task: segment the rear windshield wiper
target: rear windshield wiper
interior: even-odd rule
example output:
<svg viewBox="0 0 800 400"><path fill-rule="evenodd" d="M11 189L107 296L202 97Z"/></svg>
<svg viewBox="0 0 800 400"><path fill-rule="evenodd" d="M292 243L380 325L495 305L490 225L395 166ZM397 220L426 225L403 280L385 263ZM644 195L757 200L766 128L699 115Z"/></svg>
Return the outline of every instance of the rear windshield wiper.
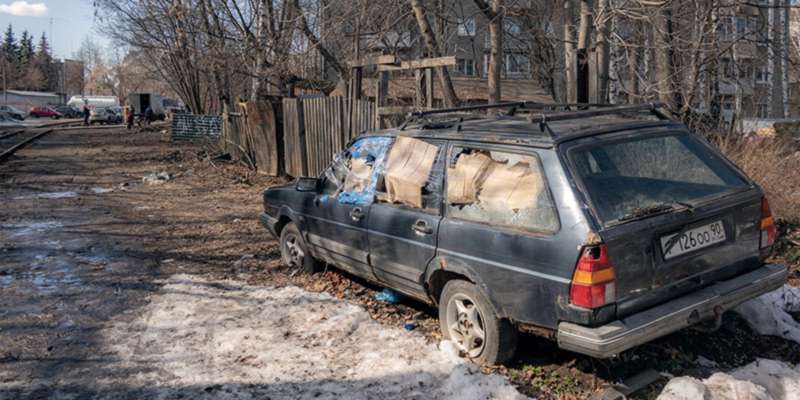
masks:
<svg viewBox="0 0 800 400"><path fill-rule="evenodd" d="M691 212L694 210L694 206L688 203L680 201L673 201L661 203L636 208L629 213L609 223L612 225L646 218L679 210L679 209L683 208Z"/></svg>

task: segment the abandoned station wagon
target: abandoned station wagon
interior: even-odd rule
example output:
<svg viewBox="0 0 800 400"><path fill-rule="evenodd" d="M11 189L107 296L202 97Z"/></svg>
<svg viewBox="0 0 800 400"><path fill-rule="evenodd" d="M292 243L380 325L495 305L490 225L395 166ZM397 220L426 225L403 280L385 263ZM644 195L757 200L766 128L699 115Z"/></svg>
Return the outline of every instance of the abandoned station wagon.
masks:
<svg viewBox="0 0 800 400"><path fill-rule="evenodd" d="M697 323L719 323L722 313L740 303L781 286L788 276L785 267L763 262L775 238L775 226L762 190L703 139L690 133L685 125L670 120L654 106L627 106L569 112L532 112L530 104L510 104L508 115L494 117L464 115L477 107L419 113L403 127L364 134L353 140L319 178L301 178L288 185L265 190L261 221L280 240L283 262L314 271L321 261L438 306L442 334L477 362L501 363L513 357L519 328L555 337L560 348L604 358Z"/></svg>

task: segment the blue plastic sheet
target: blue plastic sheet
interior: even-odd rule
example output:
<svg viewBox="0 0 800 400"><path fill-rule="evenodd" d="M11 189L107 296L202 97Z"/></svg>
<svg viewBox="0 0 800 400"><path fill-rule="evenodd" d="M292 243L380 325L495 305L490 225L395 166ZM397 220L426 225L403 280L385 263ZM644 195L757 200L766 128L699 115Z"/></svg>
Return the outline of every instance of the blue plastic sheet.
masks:
<svg viewBox="0 0 800 400"><path fill-rule="evenodd" d="M365 159L372 167L369 183L363 191L355 192L342 192L337 196L339 204L366 205L370 204L374 201L375 195L375 190L379 177L383 174L385 165L384 160L392 143L392 139L387 137L368 137L357 141L350 147L350 153L353 159Z"/></svg>
<svg viewBox="0 0 800 400"><path fill-rule="evenodd" d="M396 304L400 302L400 295L393 290L389 288L385 288L384 290L380 292L375 294L374 297L377 301L385 302L391 304Z"/></svg>

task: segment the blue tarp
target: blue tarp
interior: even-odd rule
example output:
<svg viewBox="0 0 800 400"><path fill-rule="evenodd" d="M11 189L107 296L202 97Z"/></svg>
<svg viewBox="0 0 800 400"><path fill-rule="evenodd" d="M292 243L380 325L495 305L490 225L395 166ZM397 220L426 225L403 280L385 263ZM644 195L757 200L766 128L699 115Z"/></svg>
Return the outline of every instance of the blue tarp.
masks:
<svg viewBox="0 0 800 400"><path fill-rule="evenodd" d="M365 159L372 167L369 183L363 191L357 192L343 192L338 195L338 202L341 204L366 205L371 204L375 197L375 189L377 182L385 167L384 159L392 143L392 139L385 137L368 137L357 141L351 146L350 151L353 159Z"/></svg>

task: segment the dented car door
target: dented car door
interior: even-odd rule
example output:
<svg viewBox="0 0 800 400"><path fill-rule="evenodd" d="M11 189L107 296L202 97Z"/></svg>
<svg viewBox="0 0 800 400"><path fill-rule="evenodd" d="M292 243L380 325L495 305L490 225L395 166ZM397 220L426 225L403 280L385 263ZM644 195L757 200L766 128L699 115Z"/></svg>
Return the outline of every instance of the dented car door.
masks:
<svg viewBox="0 0 800 400"><path fill-rule="evenodd" d="M399 137L388 156L386 171L383 177L383 189L370 209L369 226L370 261L377 278L387 285L425 297L422 278L428 264L435 255L441 213L443 177L443 163L446 145L442 142Z"/></svg>

